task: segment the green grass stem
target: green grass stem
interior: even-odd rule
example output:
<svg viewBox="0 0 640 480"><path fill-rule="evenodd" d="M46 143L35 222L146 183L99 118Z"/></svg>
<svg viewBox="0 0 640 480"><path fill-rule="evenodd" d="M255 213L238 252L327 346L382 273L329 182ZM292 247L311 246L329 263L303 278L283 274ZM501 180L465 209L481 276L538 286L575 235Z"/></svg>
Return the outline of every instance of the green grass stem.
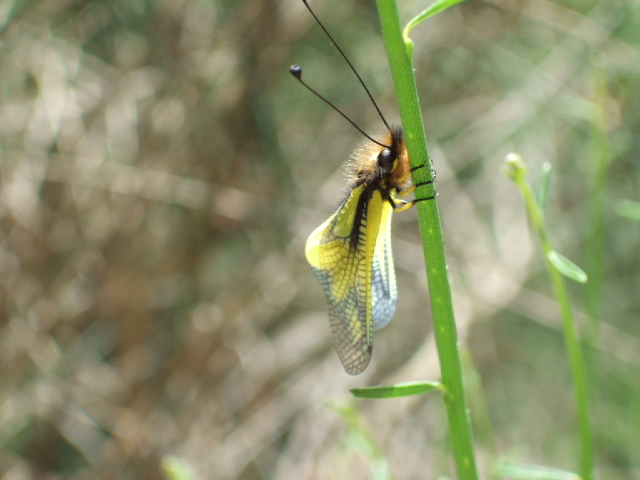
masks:
<svg viewBox="0 0 640 480"><path fill-rule="evenodd" d="M557 269L552 260L555 253L550 242L544 225L543 216L534 194L526 180L526 168L519 155L512 154L507 157L504 169L504 174L518 185L525 202L525 206L538 238L554 291L556 297L560 306L564 336L572 374L579 430L579 439L581 455L579 467L579 473L582 480L593 480L593 453L591 424L589 414L589 405L588 384L580 342L565 282L562 273Z"/></svg>
<svg viewBox="0 0 640 480"><path fill-rule="evenodd" d="M450 285L447 269L442 231L437 201L425 201L417 204L418 217L425 255L434 326L434 331L441 368L442 383L444 387L443 396L447 414L454 458L459 480L474 480L478 478L472 434L464 385ZM402 123L412 167L429 164L429 157L410 53L412 45L405 43L395 0L377 0L385 45L397 96ZM413 178L414 184L431 180L431 168L421 168L414 171ZM434 194L433 184L417 189L417 197L427 197Z"/></svg>
<svg viewBox="0 0 640 480"><path fill-rule="evenodd" d="M588 327L585 332L585 338L591 347L588 358L591 372L596 372L596 355L599 335L602 306L605 239L606 191L607 173L610 161L610 153L607 128L607 109L608 97L605 72L602 66L596 63L592 73L592 102L589 141L590 173L588 199L588 233L585 248L585 267L590 279L584 291L585 307L589 320Z"/></svg>

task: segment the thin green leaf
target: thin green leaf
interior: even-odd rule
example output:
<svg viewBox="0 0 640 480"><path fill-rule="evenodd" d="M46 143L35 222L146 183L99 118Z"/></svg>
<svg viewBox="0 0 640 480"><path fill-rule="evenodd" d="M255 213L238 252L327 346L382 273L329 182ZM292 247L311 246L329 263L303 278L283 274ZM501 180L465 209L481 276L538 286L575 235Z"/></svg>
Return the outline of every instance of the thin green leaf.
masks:
<svg viewBox="0 0 640 480"><path fill-rule="evenodd" d="M505 463L499 463L496 469L496 473L498 476L507 478L510 480L580 480L580 477L576 473L561 470L538 466L528 465L521 465Z"/></svg>
<svg viewBox="0 0 640 480"><path fill-rule="evenodd" d="M548 197L549 187L551 178L551 174L552 168L550 162L545 162L542 166L542 172L539 185L538 192L538 202L540 210L544 214L546 208Z"/></svg>
<svg viewBox="0 0 640 480"><path fill-rule="evenodd" d="M408 36L410 31L416 26L428 18L439 12L444 10L464 1L465 0L437 0L419 14L408 23L403 32L403 37L406 43L410 43L411 41Z"/></svg>
<svg viewBox="0 0 640 480"><path fill-rule="evenodd" d="M616 213L620 216L635 221L640 222L640 203L627 200L622 200L617 203L616 208Z"/></svg>
<svg viewBox="0 0 640 480"><path fill-rule="evenodd" d="M440 382L408 382L389 386L378 386L350 389L351 393L356 397L374 399L402 397L424 393L443 388Z"/></svg>
<svg viewBox="0 0 640 480"><path fill-rule="evenodd" d="M574 263L559 253L551 249L547 254L547 258L557 271L566 277L579 283L586 283L588 280L587 274L579 267Z"/></svg>

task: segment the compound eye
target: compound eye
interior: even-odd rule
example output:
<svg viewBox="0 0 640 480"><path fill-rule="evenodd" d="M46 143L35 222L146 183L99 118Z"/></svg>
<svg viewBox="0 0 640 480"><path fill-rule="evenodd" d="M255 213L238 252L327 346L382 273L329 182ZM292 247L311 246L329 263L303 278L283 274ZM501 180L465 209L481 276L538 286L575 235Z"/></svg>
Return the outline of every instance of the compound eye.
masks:
<svg viewBox="0 0 640 480"><path fill-rule="evenodd" d="M386 148L380 152L378 156L378 163L381 169L387 172L391 170L393 165L393 157L392 152Z"/></svg>

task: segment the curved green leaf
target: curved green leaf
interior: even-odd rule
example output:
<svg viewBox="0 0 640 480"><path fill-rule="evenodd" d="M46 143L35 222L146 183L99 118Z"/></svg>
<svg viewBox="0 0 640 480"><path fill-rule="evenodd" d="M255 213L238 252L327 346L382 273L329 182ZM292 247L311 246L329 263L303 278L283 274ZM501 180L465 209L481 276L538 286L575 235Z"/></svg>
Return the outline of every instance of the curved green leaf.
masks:
<svg viewBox="0 0 640 480"><path fill-rule="evenodd" d="M376 399L401 397L419 394L441 389L442 387L441 382L409 382L388 386L377 386L351 389L350 391L355 397L362 398Z"/></svg>
<svg viewBox="0 0 640 480"><path fill-rule="evenodd" d="M547 255L547 258L557 271L566 277L579 283L586 283L588 280L587 274L579 267L574 263L559 253L551 249Z"/></svg>
<svg viewBox="0 0 640 480"><path fill-rule="evenodd" d="M403 37L406 44L410 43L411 41L408 36L409 32L416 26L428 18L439 12L444 10L464 1L465 0L437 0L415 17L408 23L403 32Z"/></svg>

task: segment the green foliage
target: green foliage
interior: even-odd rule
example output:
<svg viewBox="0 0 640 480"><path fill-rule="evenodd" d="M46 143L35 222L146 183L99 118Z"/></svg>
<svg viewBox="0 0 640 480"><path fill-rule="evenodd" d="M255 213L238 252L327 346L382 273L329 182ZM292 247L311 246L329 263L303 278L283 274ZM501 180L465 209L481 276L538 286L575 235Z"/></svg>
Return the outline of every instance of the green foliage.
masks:
<svg viewBox="0 0 640 480"><path fill-rule="evenodd" d="M503 168L503 173L518 186L523 197L528 215L533 225L542 253L546 260L548 272L560 309L567 352L571 369L579 429L580 456L579 463L580 478L587 480L592 479L594 474L593 441L592 425L587 374L579 335L567 289L561 275L568 277L580 283L585 283L587 279L586 274L576 265L552 249L547 228L543 221L542 212L526 179L526 168L520 156L516 154L509 154L506 159Z"/></svg>
<svg viewBox="0 0 640 480"><path fill-rule="evenodd" d="M442 385L438 382L407 382L388 386L379 386L356 388L350 390L355 397L361 398L378 399L402 397L426 393L441 389Z"/></svg>
<svg viewBox="0 0 640 480"><path fill-rule="evenodd" d="M403 37L404 41L407 46L407 52L409 56L412 56L414 47L413 43L408 36L411 30L430 17L455 5L466 0L437 0L410 21L407 24L403 31Z"/></svg>
<svg viewBox="0 0 640 480"><path fill-rule="evenodd" d="M580 267L553 249L546 254L548 260L558 272L566 277L579 283L586 283L588 279L586 274Z"/></svg>

